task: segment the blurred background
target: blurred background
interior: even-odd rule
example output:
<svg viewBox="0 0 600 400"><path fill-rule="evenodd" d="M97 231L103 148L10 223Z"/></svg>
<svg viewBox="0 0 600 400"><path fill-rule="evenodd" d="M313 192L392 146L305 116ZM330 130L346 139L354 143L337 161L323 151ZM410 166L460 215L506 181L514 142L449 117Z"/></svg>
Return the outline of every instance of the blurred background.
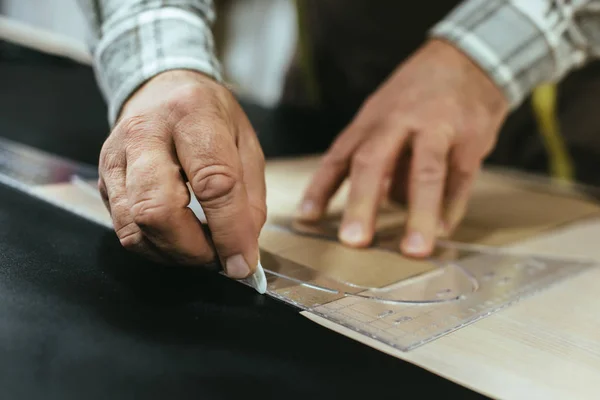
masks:
<svg viewBox="0 0 600 400"><path fill-rule="evenodd" d="M443 17L458 0L439 2L433 11L429 2L412 2L353 0L354 7L346 7L344 1L330 2L341 9L318 18L306 19L306 10L298 0L214 0L218 19L213 28L218 56L222 63L224 77L234 88L252 122L267 155L323 151L353 116L365 96L387 76L389 67L394 67L425 40L424 31ZM89 42L93 39L76 0L0 0L0 61L3 61L1 109L3 135L13 135L21 140L28 134L32 145L49 137L69 137L70 132L86 133L89 150L85 160L94 160L107 131L105 104L100 100L90 67ZM600 61L596 61L571 74L557 85L537 89L506 121L493 152L485 162L600 186L598 163L600 155L600 120L597 116L596 105L600 96ZM298 41L298 5L307 32L314 33L312 47L320 50L312 61ZM73 154L65 147L69 141L58 142L54 140L48 145L55 153ZM318 86L321 105L310 108L311 84ZM85 65L73 65L65 66L64 55ZM356 29L348 22L358 18L365 23ZM544 100L545 108L540 111L539 101L534 104L533 97ZM40 55L48 52L60 57L42 59ZM66 68L48 68L49 63ZM81 143L77 143L77 157L81 151ZM294 68L288 68L292 60L297 61ZM409 7L410 13L397 11ZM31 110L35 110L36 118L31 118ZM315 0L311 6L324 4Z"/></svg>
<svg viewBox="0 0 600 400"><path fill-rule="evenodd" d="M276 104L280 98L284 75L295 48L297 34L296 27L296 8L293 0L215 0L218 17L214 30L217 49L223 64L226 79L237 86L237 91L261 105L270 106ZM61 41L84 51L90 38L90 33L77 4L77 0L0 0L0 15L16 23L34 27L53 33L53 39Z"/></svg>

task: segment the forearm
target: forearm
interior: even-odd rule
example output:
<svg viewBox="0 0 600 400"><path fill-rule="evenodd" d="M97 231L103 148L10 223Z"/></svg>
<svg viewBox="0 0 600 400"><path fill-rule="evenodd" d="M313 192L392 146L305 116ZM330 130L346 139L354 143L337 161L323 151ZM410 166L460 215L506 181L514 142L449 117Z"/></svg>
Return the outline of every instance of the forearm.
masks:
<svg viewBox="0 0 600 400"><path fill-rule="evenodd" d="M99 85L109 105L109 121L113 125L124 103L136 89L149 79L164 71L176 69L185 69L198 71L210 76L217 80L221 80L220 67L214 53L213 37L210 29L215 17L212 0L164 0L160 1L128 0L78 0L80 5L96 35L96 41L93 46L96 73Z"/></svg>
<svg viewBox="0 0 600 400"><path fill-rule="evenodd" d="M505 94L512 109L518 107L537 85L546 82L556 82L563 78L566 74L600 54L600 0L466 0L443 20L431 29L431 36L449 41L469 56L492 78Z"/></svg>

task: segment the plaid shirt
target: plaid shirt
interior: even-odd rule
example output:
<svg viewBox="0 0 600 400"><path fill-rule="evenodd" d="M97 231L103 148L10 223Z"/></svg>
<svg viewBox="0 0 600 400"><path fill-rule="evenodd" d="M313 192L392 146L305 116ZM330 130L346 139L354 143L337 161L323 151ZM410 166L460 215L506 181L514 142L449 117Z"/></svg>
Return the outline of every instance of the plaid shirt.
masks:
<svg viewBox="0 0 600 400"><path fill-rule="evenodd" d="M430 36L450 41L481 66L503 91L514 110L536 86L544 82L557 82L575 68L600 55L600 0L466 0L430 30ZM101 89L109 105L109 121L113 125L124 102L138 87L150 78L162 72L173 69L185 69L198 70L222 82L220 65L215 56L211 29L215 16L212 0L78 0L94 29L97 39L93 46L96 72Z"/></svg>

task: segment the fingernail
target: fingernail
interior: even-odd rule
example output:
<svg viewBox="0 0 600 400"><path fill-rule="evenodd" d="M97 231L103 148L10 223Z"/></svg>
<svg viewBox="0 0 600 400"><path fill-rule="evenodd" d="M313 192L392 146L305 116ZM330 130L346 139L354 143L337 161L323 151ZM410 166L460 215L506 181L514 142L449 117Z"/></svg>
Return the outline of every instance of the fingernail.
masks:
<svg viewBox="0 0 600 400"><path fill-rule="evenodd" d="M404 248L407 252L415 254L421 253L425 251L425 241L423 235L417 232L413 232L407 237L404 244Z"/></svg>
<svg viewBox="0 0 600 400"><path fill-rule="evenodd" d="M250 272L250 268L242 255L238 254L230 257L226 260L226 267L225 265L227 275L232 278L237 279L242 279L247 277Z"/></svg>
<svg viewBox="0 0 600 400"><path fill-rule="evenodd" d="M352 244L358 244L364 241L364 231L361 224L357 222L352 223L348 224L343 227L341 233L341 237L342 241Z"/></svg>

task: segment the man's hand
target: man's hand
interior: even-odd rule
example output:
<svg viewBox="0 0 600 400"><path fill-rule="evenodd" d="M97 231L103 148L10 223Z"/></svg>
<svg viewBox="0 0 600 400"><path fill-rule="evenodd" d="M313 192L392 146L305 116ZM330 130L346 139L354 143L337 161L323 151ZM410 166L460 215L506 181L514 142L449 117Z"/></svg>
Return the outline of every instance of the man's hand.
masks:
<svg viewBox="0 0 600 400"><path fill-rule="evenodd" d="M227 89L202 74L189 71L171 71L156 76L136 92L124 107L119 121L101 150L99 189L112 218L115 230L123 246L157 261L189 265L203 265L214 261L218 256L230 277L240 279L253 274L258 261L258 236L266 217L264 157L252 127L239 105ZM217 253L213 249L193 211L189 207L190 195L186 182L190 185L205 213Z"/></svg>
<svg viewBox="0 0 600 400"><path fill-rule="evenodd" d="M384 198L390 195L397 200L407 194L408 216L405 235L401 244L402 251L409 256L422 257L431 254L437 234L450 234L463 217L474 180L483 160L495 145L497 133L508 112L508 103L498 87L465 55L447 43L432 39L396 71L365 103L353 121L337 139L323 158L322 164L306 191L300 210L303 220L317 220L325 213L328 203L346 177L350 179L350 191L339 234L343 244L359 247L366 246L372 241L377 210Z"/></svg>

